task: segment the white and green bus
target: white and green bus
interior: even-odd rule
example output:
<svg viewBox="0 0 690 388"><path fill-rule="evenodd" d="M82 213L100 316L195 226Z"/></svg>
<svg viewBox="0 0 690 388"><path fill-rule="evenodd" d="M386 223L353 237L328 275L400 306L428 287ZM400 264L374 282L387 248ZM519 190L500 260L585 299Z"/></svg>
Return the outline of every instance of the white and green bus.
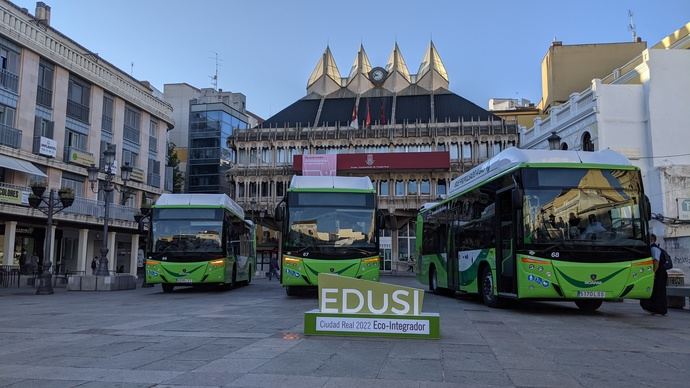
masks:
<svg viewBox="0 0 690 388"><path fill-rule="evenodd" d="M244 213L241 207L224 194L162 194L152 208L148 256L145 264L147 284L161 284L164 292L171 292L175 286L193 286L208 284L230 287L240 284L250 284L256 265L256 251L255 228L252 222L244 219Z"/></svg>
<svg viewBox="0 0 690 388"><path fill-rule="evenodd" d="M294 295L299 288L318 286L318 273L325 272L375 281L379 281L379 248L377 232L376 192L369 177L305 176L294 176L291 181L284 204L280 204L276 210L276 218L282 221L281 270L281 281L289 296Z"/></svg>
<svg viewBox="0 0 690 388"><path fill-rule="evenodd" d="M530 150L510 148L452 181L446 200L423 207L419 212L417 226L418 280L436 292L462 292L479 294L488 306L497 306L505 299L573 300L580 309L590 311L598 309L603 301L624 298L640 299L650 297L653 284L653 266L648 240L649 203L644 194L640 172L624 156L609 150L593 152Z"/></svg>

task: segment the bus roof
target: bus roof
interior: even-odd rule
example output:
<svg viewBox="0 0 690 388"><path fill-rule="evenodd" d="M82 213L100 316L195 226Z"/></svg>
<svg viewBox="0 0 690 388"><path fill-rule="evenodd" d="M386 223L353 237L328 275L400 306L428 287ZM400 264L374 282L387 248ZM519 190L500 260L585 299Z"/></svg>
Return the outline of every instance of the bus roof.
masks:
<svg viewBox="0 0 690 388"><path fill-rule="evenodd" d="M155 208L222 208L226 209L238 217L244 220L245 216L242 208L225 194L162 194L153 206Z"/></svg>
<svg viewBox="0 0 690 388"><path fill-rule="evenodd" d="M470 170L457 178L451 181L448 198L465 191L483 182L519 167L559 167L582 168L613 168L636 169L624 155L608 149L592 152L578 151L520 149L512 147L501 152L495 156Z"/></svg>
<svg viewBox="0 0 690 388"><path fill-rule="evenodd" d="M294 192L307 191L330 192L358 192L375 193L373 185L369 177L351 177L329 176L294 176L292 180L288 191Z"/></svg>

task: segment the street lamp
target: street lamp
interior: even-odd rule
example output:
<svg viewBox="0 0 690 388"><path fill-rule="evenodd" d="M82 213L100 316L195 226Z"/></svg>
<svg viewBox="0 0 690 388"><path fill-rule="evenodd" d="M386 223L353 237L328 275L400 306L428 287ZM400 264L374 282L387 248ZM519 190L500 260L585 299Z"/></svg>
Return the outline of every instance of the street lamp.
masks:
<svg viewBox="0 0 690 388"><path fill-rule="evenodd" d="M95 194L102 190L105 194L105 204L104 219L103 238L101 243L100 256L95 274L97 276L109 276L108 263L107 255L109 250L107 242L108 238L109 209L110 201L110 194L115 188L113 181L115 173L113 170L113 165L115 158L115 152L113 146L109 144L103 154L103 165L100 170L93 164L87 168L89 181L91 185L91 189ZM131 176L132 168L127 162L120 169L123 182L123 194L127 196L131 194L131 190L126 190L126 186ZM104 173L105 177L103 184L97 186L99 172Z"/></svg>
<svg viewBox="0 0 690 388"><path fill-rule="evenodd" d="M556 150L560 149L560 145L561 137L556 134L556 132L552 132L550 136L547 139L549 145L549 149L552 150Z"/></svg>
<svg viewBox="0 0 690 388"><path fill-rule="evenodd" d="M46 185L42 183L35 183L31 186L32 192L29 197L29 203L31 207L47 215L46 242L44 248L43 264L39 276L39 284L36 290L36 294L53 294L51 266L52 266L52 259L50 256L52 249L53 238L52 234L53 216L59 212L72 205L74 201L74 192L69 188L61 188L55 196L55 189L50 189L47 198L43 196L46 189Z"/></svg>
<svg viewBox="0 0 690 388"><path fill-rule="evenodd" d="M135 222L137 222L138 226L138 230L139 234L143 234L147 231L144 226L146 222L150 223L151 221L152 212L150 206L140 207L140 213L134 215ZM143 279L142 284L142 288L147 287L153 287L153 284L148 284L146 281L146 274L145 255L144 260L144 266L143 264L144 272L142 275ZM151 237L152 239L151 233L146 235L147 246L150 242ZM151 227L149 227L149 232L151 231Z"/></svg>

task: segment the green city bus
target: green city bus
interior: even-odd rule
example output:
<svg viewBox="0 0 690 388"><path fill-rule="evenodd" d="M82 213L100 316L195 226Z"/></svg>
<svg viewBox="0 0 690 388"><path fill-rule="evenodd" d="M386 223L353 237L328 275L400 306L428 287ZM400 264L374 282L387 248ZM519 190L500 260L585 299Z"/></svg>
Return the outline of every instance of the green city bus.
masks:
<svg viewBox="0 0 690 388"><path fill-rule="evenodd" d="M304 176L294 176L291 181L285 201L276 208L276 218L282 221L281 272L281 281L289 296L295 295L299 288L318 286L318 273L325 272L374 281L379 281L379 248L377 230L376 194L369 177Z"/></svg>
<svg viewBox="0 0 690 388"><path fill-rule="evenodd" d="M417 215L416 246L418 256L417 275L420 282L428 284L431 291L441 293L461 292L479 294L486 305L495 307L510 299L571 300L584 311L593 311L599 308L603 301L623 298L642 299L650 297L654 280L653 265L648 240L649 203L643 192L641 172L623 156L610 150L593 152L530 150L509 148L452 181L447 199L424 206Z"/></svg>
<svg viewBox="0 0 690 388"><path fill-rule="evenodd" d="M162 194L152 208L150 241L146 263L146 282L150 284L161 284L164 292L171 292L175 286L195 286L205 284L212 284L228 287L250 283L256 266L256 252L255 229L253 222L244 219L244 213L241 207L224 194Z"/></svg>

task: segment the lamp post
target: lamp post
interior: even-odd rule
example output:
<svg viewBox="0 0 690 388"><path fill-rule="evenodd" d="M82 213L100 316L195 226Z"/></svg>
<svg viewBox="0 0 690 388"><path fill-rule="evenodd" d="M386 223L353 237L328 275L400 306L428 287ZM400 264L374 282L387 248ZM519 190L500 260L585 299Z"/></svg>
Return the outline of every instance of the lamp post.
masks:
<svg viewBox="0 0 690 388"><path fill-rule="evenodd" d="M36 294L53 294L51 269L52 263L51 255L53 239L52 232L53 220L53 216L59 212L72 205L74 201L74 194L72 190L68 188L61 188L56 195L55 190L51 188L46 199L43 195L46 189L46 185L42 184L32 184L32 192L29 197L29 203L31 207L47 215L46 243L44 245L43 265L39 275L39 284L36 290Z"/></svg>
<svg viewBox="0 0 690 388"><path fill-rule="evenodd" d="M108 263L108 233L109 215L110 195L115 188L113 180L116 173L113 165L115 158L115 152L112 146L108 145L107 149L103 152L104 160L103 158L104 165L100 169L93 164L87 169L92 192L97 193L102 190L105 196L104 200L105 204L104 217L103 239L101 243L100 256L95 274L97 276L109 276ZM131 175L132 167L126 162L120 169L123 186L126 187ZM105 175L103 184L97 186L99 171ZM123 191L127 196L132 192L129 191Z"/></svg>
<svg viewBox="0 0 690 388"><path fill-rule="evenodd" d="M150 207L140 207L140 213L134 215L134 218L138 225L138 230L139 234L143 234L147 232L144 226L147 221L150 223L151 222L152 210ZM146 281L146 253L144 256L143 271L142 278L143 276L142 288L153 287L153 284L148 284ZM148 246L150 238L152 238L151 233L146 233L146 245ZM149 232L151 231L151 227L149 227Z"/></svg>
<svg viewBox="0 0 690 388"><path fill-rule="evenodd" d="M556 132L552 132L550 136L547 139L549 145L549 149L552 150L556 150L560 149L560 145L561 137L556 134Z"/></svg>

